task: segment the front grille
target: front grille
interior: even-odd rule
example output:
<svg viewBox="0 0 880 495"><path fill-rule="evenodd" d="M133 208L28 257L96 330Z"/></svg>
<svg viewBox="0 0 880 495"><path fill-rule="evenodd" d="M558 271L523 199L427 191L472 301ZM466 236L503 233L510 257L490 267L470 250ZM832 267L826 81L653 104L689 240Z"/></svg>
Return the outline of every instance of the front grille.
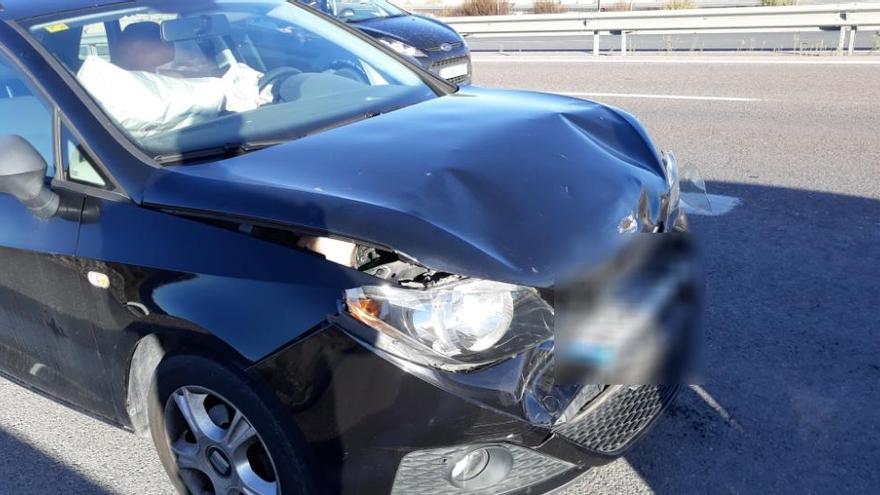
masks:
<svg viewBox="0 0 880 495"><path fill-rule="evenodd" d="M462 64L469 64L469 56L461 56L459 57L453 57L436 61L431 63L429 70L439 76L441 68ZM453 84L460 84L469 80L471 74L468 74L446 79Z"/></svg>
<svg viewBox="0 0 880 495"><path fill-rule="evenodd" d="M633 385L608 390L605 396L598 398L596 402L587 406L581 418L575 418L572 422L563 424L555 432L587 448L605 454L615 454L625 449L661 412L673 399L678 389L678 385Z"/></svg>
<svg viewBox="0 0 880 495"><path fill-rule="evenodd" d="M447 43L449 49L443 51L442 44L434 47L426 48L425 51L430 52L450 51L461 47L463 42L456 42L452 43Z"/></svg>
<svg viewBox="0 0 880 495"><path fill-rule="evenodd" d="M436 61L431 64L431 69L439 71L441 68L460 64L464 64L468 63L468 56L462 56L460 57L454 57L440 60Z"/></svg>
<svg viewBox="0 0 880 495"><path fill-rule="evenodd" d="M453 84L458 85L464 83L468 80L469 76L465 75L461 76L455 77L448 79L447 80L447 81Z"/></svg>

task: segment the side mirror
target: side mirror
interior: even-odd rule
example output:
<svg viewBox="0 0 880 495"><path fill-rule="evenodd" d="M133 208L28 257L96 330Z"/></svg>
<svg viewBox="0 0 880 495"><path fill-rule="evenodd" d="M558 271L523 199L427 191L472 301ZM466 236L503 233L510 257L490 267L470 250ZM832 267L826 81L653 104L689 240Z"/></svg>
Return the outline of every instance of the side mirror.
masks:
<svg viewBox="0 0 880 495"><path fill-rule="evenodd" d="M17 135L0 135L0 193L10 194L15 197L29 209L37 217L45 219L52 217L58 212L60 201L59 196L47 187L44 182L47 168L47 164L41 155L27 140Z"/></svg>

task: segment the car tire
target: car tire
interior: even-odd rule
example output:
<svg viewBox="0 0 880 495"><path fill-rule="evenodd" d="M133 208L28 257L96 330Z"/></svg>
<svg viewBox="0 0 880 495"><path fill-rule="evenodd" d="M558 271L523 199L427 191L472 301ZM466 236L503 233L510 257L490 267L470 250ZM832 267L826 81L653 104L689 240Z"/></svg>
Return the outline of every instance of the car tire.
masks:
<svg viewBox="0 0 880 495"><path fill-rule="evenodd" d="M179 355L167 358L157 367L150 393L148 408L151 434L160 459L174 486L181 493L227 493L246 486L250 491L240 489L240 493L278 493L286 495L313 494L313 484L302 453L304 442L296 430L285 420L280 408L268 392L261 392L261 386L244 373L210 358L194 355ZM189 410L186 417L183 408Z"/></svg>

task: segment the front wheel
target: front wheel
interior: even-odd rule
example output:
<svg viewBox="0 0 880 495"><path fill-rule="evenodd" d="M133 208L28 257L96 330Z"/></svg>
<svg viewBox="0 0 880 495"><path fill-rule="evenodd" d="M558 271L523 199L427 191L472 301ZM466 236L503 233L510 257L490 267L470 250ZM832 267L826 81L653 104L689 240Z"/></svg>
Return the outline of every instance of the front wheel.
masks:
<svg viewBox="0 0 880 495"><path fill-rule="evenodd" d="M249 378L242 373L204 357L196 356L174 356L161 363L156 373L149 403L150 429L158 454L175 487L183 494L250 495L306 494L311 493L307 470L294 440L294 434L271 405L272 401L264 399Z"/></svg>

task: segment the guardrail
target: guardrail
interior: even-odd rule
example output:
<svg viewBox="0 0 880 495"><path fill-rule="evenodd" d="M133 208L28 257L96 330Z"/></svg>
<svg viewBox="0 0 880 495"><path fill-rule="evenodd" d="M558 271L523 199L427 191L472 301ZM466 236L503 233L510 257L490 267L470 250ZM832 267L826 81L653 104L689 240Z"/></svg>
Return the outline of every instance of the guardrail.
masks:
<svg viewBox="0 0 880 495"><path fill-rule="evenodd" d="M847 53L853 55L856 35L859 28L880 26L880 3L849 3L805 6L703 9L652 11L492 16L470 17L453 17L441 19L467 37L501 37L578 35L593 36L593 55L599 55L599 41L602 34L618 34L621 38L621 55L627 55L627 35L638 33L648 34L669 33L701 33L731 31L782 31L796 29L838 30L840 34L836 52L843 54L848 41Z"/></svg>
<svg viewBox="0 0 880 495"><path fill-rule="evenodd" d="M669 0L558 0L560 13L611 11L656 10L663 9ZM408 10L420 13L430 13L449 12L456 8L461 6L464 0L404 0L396 3ZM695 8L750 7L762 6L761 0L692 0ZM532 13L536 0L506 0L511 14ZM798 5L810 5L818 3L839 3L840 0L833 1L823 0L796 0Z"/></svg>
<svg viewBox="0 0 880 495"><path fill-rule="evenodd" d="M653 10L665 9L670 0L554 0L559 4L559 13L578 12ZM449 12L456 8L461 7L465 0L397 0L396 4L409 10L420 13L428 13ZM762 6L762 0L690 0L695 8L753 7ZM537 0L501 0L507 3L511 14L518 13L532 13ZM809 5L841 3L841 0L791 0L793 5Z"/></svg>

